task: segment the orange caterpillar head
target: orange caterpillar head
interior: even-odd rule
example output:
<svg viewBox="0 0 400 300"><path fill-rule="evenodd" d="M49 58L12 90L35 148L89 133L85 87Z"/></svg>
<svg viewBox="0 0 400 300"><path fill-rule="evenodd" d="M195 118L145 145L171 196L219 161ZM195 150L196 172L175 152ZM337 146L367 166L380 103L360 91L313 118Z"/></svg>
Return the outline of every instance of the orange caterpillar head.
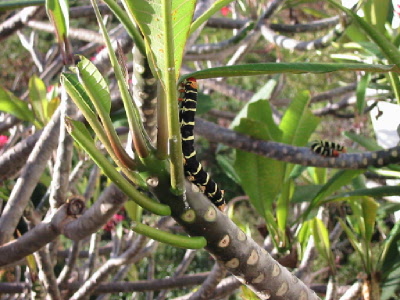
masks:
<svg viewBox="0 0 400 300"><path fill-rule="evenodd" d="M334 157L338 157L340 153L338 150L332 150L332 156Z"/></svg>
<svg viewBox="0 0 400 300"><path fill-rule="evenodd" d="M189 85L193 88L197 90L198 88L197 80L193 77L189 77L191 78L187 78L185 84L185 85Z"/></svg>

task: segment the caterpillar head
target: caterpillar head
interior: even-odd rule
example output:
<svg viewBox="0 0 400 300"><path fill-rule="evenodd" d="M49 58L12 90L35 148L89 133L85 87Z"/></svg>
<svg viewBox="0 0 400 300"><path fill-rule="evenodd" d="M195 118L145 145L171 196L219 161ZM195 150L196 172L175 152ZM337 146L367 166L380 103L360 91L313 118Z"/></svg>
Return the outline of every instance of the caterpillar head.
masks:
<svg viewBox="0 0 400 300"><path fill-rule="evenodd" d="M197 90L198 88L197 80L193 77L189 77L191 78L187 78L185 82L185 85L188 86L188 85L192 87L192 88Z"/></svg>

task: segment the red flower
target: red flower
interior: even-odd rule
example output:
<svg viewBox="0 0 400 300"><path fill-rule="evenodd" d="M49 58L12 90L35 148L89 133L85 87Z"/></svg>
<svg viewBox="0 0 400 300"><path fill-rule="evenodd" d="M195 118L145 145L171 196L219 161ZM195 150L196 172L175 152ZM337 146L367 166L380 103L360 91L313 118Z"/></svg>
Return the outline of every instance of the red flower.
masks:
<svg viewBox="0 0 400 300"><path fill-rule="evenodd" d="M7 143L9 138L7 137L9 136L1 135L0 136L0 149L2 149Z"/></svg>
<svg viewBox="0 0 400 300"><path fill-rule="evenodd" d="M103 228L105 231L109 231L113 230L118 223L122 222L125 218L125 216L124 215L116 214L105 224Z"/></svg>
<svg viewBox="0 0 400 300"><path fill-rule="evenodd" d="M223 16L227 16L230 12L231 14L231 10L229 6L226 6L222 8L221 9L220 11Z"/></svg>

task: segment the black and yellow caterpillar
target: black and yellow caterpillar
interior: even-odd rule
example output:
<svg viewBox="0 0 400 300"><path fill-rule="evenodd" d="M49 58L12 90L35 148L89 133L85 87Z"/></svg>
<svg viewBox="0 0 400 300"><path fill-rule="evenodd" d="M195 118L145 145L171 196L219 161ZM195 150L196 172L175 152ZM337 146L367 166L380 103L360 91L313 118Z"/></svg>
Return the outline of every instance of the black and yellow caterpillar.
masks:
<svg viewBox="0 0 400 300"><path fill-rule="evenodd" d="M182 89L178 90L182 93L183 97L179 99L181 106L179 114L181 135L182 139L182 150L184 158L184 171L189 181L197 185L202 192L210 199L213 204L223 211L225 205L224 194L222 190L218 186L210 177L210 176L203 168L201 164L197 161L196 154L194 147L194 134L193 132L195 124L195 116L197 105L197 82L195 78L188 78L181 84Z"/></svg>
<svg viewBox="0 0 400 300"><path fill-rule="evenodd" d="M337 143L324 140L317 140L313 141L310 147L313 152L320 155L327 157L338 157L341 152L344 153L346 152L346 148L343 146Z"/></svg>

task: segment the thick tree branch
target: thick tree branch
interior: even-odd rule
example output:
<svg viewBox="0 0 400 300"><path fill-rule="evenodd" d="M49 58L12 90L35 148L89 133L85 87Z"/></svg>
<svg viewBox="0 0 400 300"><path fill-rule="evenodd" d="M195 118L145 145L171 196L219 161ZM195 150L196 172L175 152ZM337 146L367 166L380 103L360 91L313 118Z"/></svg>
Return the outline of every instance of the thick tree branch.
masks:
<svg viewBox="0 0 400 300"><path fill-rule="evenodd" d="M196 118L196 124L195 131L200 135L213 142L222 143L236 149L254 153L263 156L278 160L307 166L324 167L346 169L364 169L370 166L381 167L394 163L400 162L400 147L396 147L385 150L371 152L355 153L344 153L337 157L324 157L313 153L310 148L293 146L275 142L255 139L250 137L216 125L200 118Z"/></svg>

